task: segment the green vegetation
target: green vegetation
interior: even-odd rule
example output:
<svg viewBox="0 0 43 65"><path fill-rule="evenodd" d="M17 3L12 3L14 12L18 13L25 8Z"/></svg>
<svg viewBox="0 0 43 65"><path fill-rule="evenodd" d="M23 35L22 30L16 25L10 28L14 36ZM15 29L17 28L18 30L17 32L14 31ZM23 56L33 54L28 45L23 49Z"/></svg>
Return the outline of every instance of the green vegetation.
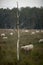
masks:
<svg viewBox="0 0 43 65"><path fill-rule="evenodd" d="M41 37L43 40L43 33L40 32L38 33L33 34L32 36L30 31L26 33L27 32L21 32L20 30L20 47L22 46L23 45L30 44L30 43L34 44L34 46L33 50L27 53L24 52L26 51L22 51L21 48L20 49L20 59L21 60L17 61L16 53L17 55L16 49L18 48L16 47L17 41L17 32L15 31L13 31L14 35L13 34L12 36L8 34L12 31L8 30L6 30L7 32L6 31L5 33L5 29L4 32L8 38L9 39L4 40L6 39L3 40L1 36L0 36L0 65L43 65L43 42L41 43L38 42ZM0 30L1 33L0 34L1 35L2 31L3 33L3 30Z"/></svg>
<svg viewBox="0 0 43 65"><path fill-rule="evenodd" d="M20 16L19 19L20 24L18 25L20 25L20 29L24 29L22 28L27 29L43 29L43 7L38 8L34 7L34 8L27 7L23 8L23 6L19 11ZM3 29L1 28L7 29L5 28L10 29L8 28L12 29L10 28L15 29L16 28L17 22L17 8L15 8L11 9L11 10L7 8L8 9L5 9L1 8L0 11L0 28Z"/></svg>

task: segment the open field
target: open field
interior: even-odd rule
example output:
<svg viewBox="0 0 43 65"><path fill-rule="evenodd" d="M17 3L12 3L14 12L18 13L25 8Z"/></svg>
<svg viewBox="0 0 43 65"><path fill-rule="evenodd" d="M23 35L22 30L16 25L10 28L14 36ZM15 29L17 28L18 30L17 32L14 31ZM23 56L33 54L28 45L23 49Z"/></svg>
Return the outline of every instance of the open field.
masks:
<svg viewBox="0 0 43 65"><path fill-rule="evenodd" d="M42 39L43 39L43 30L20 30L20 48L22 45L33 44L34 46L34 47L32 51L27 53L25 53L25 52L21 50L21 47L20 50L20 60L18 64L17 57L16 58L17 54L17 50L16 52L17 48L17 30L9 29L0 29L0 65L43 65L43 42L40 42L39 44L39 40ZM2 37L1 34L4 33L7 38L8 39L3 39L3 35ZM10 35L11 31L13 34L14 35Z"/></svg>

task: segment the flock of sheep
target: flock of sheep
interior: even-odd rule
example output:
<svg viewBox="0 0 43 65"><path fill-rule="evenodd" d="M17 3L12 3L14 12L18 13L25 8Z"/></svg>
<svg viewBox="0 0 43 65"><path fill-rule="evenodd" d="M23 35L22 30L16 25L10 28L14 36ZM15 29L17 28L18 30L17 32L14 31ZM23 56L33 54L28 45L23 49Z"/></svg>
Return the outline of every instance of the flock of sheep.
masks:
<svg viewBox="0 0 43 65"><path fill-rule="evenodd" d="M1 37L4 39L7 39L8 38L5 33L1 33ZM10 35L13 35L13 32L11 32Z"/></svg>
<svg viewBox="0 0 43 65"><path fill-rule="evenodd" d="M34 45L32 44L28 44L30 45L21 46L21 50L22 49L26 51L32 50L34 47ZM34 33L39 33L39 32L43 33L43 30L39 31L41 30L37 30L33 31L30 31L31 34L32 35L36 34ZM22 32L27 32L25 33L29 32L29 30L22 30ZM42 42L43 42L43 39L41 39L40 38L39 43Z"/></svg>
<svg viewBox="0 0 43 65"><path fill-rule="evenodd" d="M34 47L34 45L32 44L29 45L21 46L21 50L22 49L26 51L32 50ZM6 33L1 33L1 37L4 39L7 39L8 37L4 34ZM40 31L37 30L36 32L32 31L34 32L31 32L31 36L32 35L36 33L39 33ZM41 39L40 38L39 43L42 42L43 42L43 39ZM14 33L12 32L8 33L12 36ZM27 32L28 32L28 30L24 31ZM43 32L42 30L41 33L42 32Z"/></svg>

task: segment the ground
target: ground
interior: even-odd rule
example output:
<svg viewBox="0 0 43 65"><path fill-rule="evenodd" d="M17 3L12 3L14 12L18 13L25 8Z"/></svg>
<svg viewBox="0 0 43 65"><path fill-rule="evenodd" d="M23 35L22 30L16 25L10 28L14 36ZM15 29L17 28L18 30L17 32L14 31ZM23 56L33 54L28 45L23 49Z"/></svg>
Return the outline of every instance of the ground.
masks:
<svg viewBox="0 0 43 65"><path fill-rule="evenodd" d="M28 53L24 53L26 52L20 49L22 48L20 48L19 47L20 55L20 59L18 64L17 57L17 30L9 29L0 29L0 65L43 65L43 42L40 42L39 44L39 40L42 39L43 39L43 29L41 33L41 30L37 30L40 32L36 32L36 30L27 30L29 31L24 30L20 30L20 44L19 42L20 47L23 45L32 44L34 45L34 47L32 51L31 52L29 51ZM2 32L3 34L4 32L6 37L7 35L7 39L3 39L3 37L1 37ZM10 35L11 32L13 32L13 35ZM35 32L33 35L32 32Z"/></svg>

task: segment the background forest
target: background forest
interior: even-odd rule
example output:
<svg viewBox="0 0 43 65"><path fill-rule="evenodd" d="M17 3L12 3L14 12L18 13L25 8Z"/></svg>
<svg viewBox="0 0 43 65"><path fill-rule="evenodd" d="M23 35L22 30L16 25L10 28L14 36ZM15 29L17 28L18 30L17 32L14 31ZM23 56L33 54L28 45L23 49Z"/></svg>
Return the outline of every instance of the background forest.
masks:
<svg viewBox="0 0 43 65"><path fill-rule="evenodd" d="M19 8L19 16L20 14L19 19L20 24L19 24L21 29L43 29L43 7L38 8L34 7L33 8L27 7L24 8L23 6L20 10ZM1 8L0 11L0 28L2 28L7 29L5 28L10 29L8 28L12 29L15 29L16 28L17 16L17 8L9 9L10 8L5 9Z"/></svg>

